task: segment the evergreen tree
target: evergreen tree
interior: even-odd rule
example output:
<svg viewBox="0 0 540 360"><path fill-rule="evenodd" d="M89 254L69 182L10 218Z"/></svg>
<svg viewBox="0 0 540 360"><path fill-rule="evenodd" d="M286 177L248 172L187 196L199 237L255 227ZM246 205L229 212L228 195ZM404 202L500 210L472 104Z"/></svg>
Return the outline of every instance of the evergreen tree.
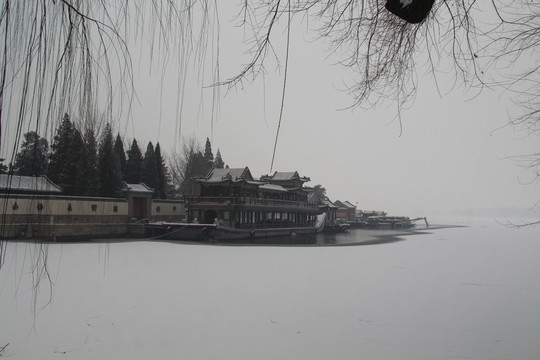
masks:
<svg viewBox="0 0 540 360"><path fill-rule="evenodd" d="M117 135L114 146L114 150L116 153L119 160L122 177L125 178L126 157L126 153L125 155L123 140L118 133Z"/></svg>
<svg viewBox="0 0 540 360"><path fill-rule="evenodd" d="M214 161L214 167L219 169L223 169L225 165L224 161L222 159L221 154L219 148L218 148Z"/></svg>
<svg viewBox="0 0 540 360"><path fill-rule="evenodd" d="M120 165L118 158L114 150L114 142L111 125L107 124L102 135L99 146L98 157L99 192L101 196L114 197L121 188L122 184Z"/></svg>
<svg viewBox="0 0 540 360"><path fill-rule="evenodd" d="M205 146L204 159L210 163L213 163L214 159L214 157L212 151L211 144L209 138L207 137Z"/></svg>
<svg viewBox="0 0 540 360"><path fill-rule="evenodd" d="M134 139L129 150L127 152L127 157L125 171L125 181L130 184L136 184L141 182L141 170L143 161L143 157L140 149L138 145L136 140Z"/></svg>
<svg viewBox="0 0 540 360"><path fill-rule="evenodd" d="M144 157L141 169L141 181L147 185L155 190L157 190L158 175L157 172L156 157L154 149L152 142L149 142Z"/></svg>
<svg viewBox="0 0 540 360"><path fill-rule="evenodd" d="M77 182L79 180L78 169L79 160L83 149L83 142L81 134L71 121L69 115L65 114L60 125L57 129L51 149L50 162L48 170L48 175L51 180L56 183L62 188L64 193L68 195L72 195L76 194Z"/></svg>
<svg viewBox="0 0 540 360"><path fill-rule="evenodd" d="M48 155L49 147L47 139L41 138L34 130L24 134L24 141L19 152L16 154L14 166L14 170L18 175L29 176L38 176L46 173L48 165Z"/></svg>
<svg viewBox="0 0 540 360"><path fill-rule="evenodd" d="M95 132L93 128L88 128L85 133L83 140L84 144L78 164L78 170L77 193L81 195L94 195L99 193L98 159L97 148L97 144L95 136Z"/></svg>
<svg viewBox="0 0 540 360"><path fill-rule="evenodd" d="M156 169L157 174L156 193L156 197L163 199L167 199L167 176L168 172L165 163L164 159L162 156L159 142L155 146Z"/></svg>

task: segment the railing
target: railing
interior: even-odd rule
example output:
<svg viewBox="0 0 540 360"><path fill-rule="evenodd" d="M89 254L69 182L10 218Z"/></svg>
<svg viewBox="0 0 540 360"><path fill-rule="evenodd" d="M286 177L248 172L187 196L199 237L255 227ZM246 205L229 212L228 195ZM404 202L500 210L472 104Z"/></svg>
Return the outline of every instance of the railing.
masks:
<svg viewBox="0 0 540 360"><path fill-rule="evenodd" d="M299 223L289 222L282 222L278 220L274 221L268 222L244 223L236 223L234 228L245 229L261 229L284 228L307 227L313 227L315 222L309 222L307 221Z"/></svg>
<svg viewBox="0 0 540 360"><path fill-rule="evenodd" d="M209 205L215 204L226 205L245 205L265 207L295 208L313 209L317 209L319 205L300 201L285 200L248 197L191 197L187 199L187 206L194 204Z"/></svg>

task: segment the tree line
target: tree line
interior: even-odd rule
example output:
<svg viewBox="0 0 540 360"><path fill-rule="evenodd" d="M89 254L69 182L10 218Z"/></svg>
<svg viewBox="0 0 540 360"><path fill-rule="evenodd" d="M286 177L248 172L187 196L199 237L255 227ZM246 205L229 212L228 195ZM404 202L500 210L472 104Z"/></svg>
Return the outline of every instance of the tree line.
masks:
<svg viewBox="0 0 540 360"><path fill-rule="evenodd" d="M186 141L182 153L173 155L169 160L172 169L170 171L159 143L154 147L153 142L148 142L144 156L135 138L126 151L122 137L118 134L114 138L112 126L107 123L98 139L95 128L80 130L66 113L57 129L51 146L47 140L34 131L27 132L13 163L7 167L0 158L0 173L8 173L26 176L36 176L45 175L56 184L60 186L64 195L115 197L120 195L124 183L133 184L144 183L154 190L154 198L177 198L186 195L195 195L197 186L192 178L205 176L212 167L223 168L225 164L222 159L219 148L214 158L209 138L206 139L204 154L200 149L198 142L193 138Z"/></svg>

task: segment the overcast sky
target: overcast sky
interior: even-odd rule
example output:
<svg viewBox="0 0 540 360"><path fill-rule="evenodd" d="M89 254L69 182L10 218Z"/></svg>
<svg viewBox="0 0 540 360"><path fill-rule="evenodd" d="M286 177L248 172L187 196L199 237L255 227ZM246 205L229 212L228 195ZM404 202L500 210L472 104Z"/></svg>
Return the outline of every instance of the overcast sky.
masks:
<svg viewBox="0 0 540 360"><path fill-rule="evenodd" d="M534 136L527 137L504 125L508 123L509 113L516 110L507 94L485 88L479 95L475 89L467 89L443 70L438 75L439 93L431 74L417 61L418 94L411 107L402 112L402 123L396 120L396 104L388 103L372 108L347 109L354 100L342 89L355 75L352 71L335 65L339 57L328 52L328 43L316 39L308 30L314 26L303 19L293 24L287 85L282 124L272 171L296 171L310 178L309 186L323 185L332 200L347 200L365 210L385 210L394 215L429 216L445 214L515 216L533 207L540 198L537 183L529 184L536 174L519 166L507 157L538 152L538 139ZM207 136L211 140L214 154L220 149L224 161L231 167L249 167L254 177L269 174L278 123L284 70L285 38L281 27L274 32L273 48L281 60L279 66L270 53L266 63L266 75L231 89L220 87L218 101L213 101L212 70L207 66L204 74L194 65L186 68L183 97L178 90L178 56L173 50L161 56L158 50L150 62L150 45L146 38L129 41L135 78L134 83L137 96L127 120L121 120L114 125L129 145L134 137L144 151L148 141L160 142L164 152L169 155L182 146L182 138L196 137L203 147ZM245 33L231 21L237 8L223 3L220 8L219 63L221 80L235 76L250 59L246 54ZM208 47L207 60L216 58L215 47ZM165 70L160 66L165 58L168 65ZM115 106L121 106L121 99L116 97ZM5 134L14 133L7 124ZM9 139L2 144L4 150L8 148ZM441 66L447 70L449 64L442 61ZM165 46L160 42L154 49ZM215 42L218 36L209 38Z"/></svg>
<svg viewBox="0 0 540 360"><path fill-rule="evenodd" d="M342 110L352 103L352 99L343 89L345 81L354 75L351 71L334 65L336 59L328 55L326 43L312 40L302 24L296 27L292 40L284 111L273 171L296 171L312 179L307 185L323 184L332 200L348 200L360 209L381 209L396 215L424 216L459 213L464 215L486 213L486 209L497 208L499 217L532 208L539 197L537 183L526 185L535 174L520 167L507 157L537 152L538 139L514 132L510 127L500 128L506 124L512 107L507 95L486 89L477 97L475 91L458 86L441 98L430 75L424 75L424 69L418 72L419 91L413 106L402 113L402 135L395 105L389 104L370 109L359 108ZM181 144L180 137L196 136L202 144L209 136L215 153L219 147L225 162L231 167L249 167L255 177L269 173L279 114L283 68L278 68L272 60L268 63L266 76L232 90L221 88L218 116L212 122L211 88L202 89L197 81L187 82L181 122L177 118L177 80L173 66L162 82L159 73L149 71L149 67L142 59L143 63L136 74L136 88L140 103L134 105L132 123L122 125L126 139L135 137L141 146L149 141L159 141L168 153ZM220 75L222 79L233 76L248 59L243 54L242 31L222 20L220 43ZM438 79L444 90L451 89L454 77L441 74ZM207 73L203 85L211 84L211 78ZM283 50L276 39L278 51Z"/></svg>

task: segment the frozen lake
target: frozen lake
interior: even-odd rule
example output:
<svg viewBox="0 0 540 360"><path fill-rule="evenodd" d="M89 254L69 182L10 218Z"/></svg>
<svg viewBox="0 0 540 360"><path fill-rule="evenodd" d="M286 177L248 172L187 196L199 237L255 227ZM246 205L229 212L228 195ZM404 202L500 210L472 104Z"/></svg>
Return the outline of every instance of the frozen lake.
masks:
<svg viewBox="0 0 540 360"><path fill-rule="evenodd" d="M25 243L8 243L4 267L0 270L0 349L7 345L0 355L10 359L318 359L534 359L540 355L540 308L540 228L509 229L491 220L471 222L468 227L439 228L412 235L397 235L389 242L356 246L234 246L185 244L147 241L101 243L51 244L46 246L49 275L53 283L51 287L46 274L41 274L41 283L35 287L40 271L31 268L42 253L37 245ZM369 232L352 230L346 235L336 235L337 242L363 241L374 235Z"/></svg>

